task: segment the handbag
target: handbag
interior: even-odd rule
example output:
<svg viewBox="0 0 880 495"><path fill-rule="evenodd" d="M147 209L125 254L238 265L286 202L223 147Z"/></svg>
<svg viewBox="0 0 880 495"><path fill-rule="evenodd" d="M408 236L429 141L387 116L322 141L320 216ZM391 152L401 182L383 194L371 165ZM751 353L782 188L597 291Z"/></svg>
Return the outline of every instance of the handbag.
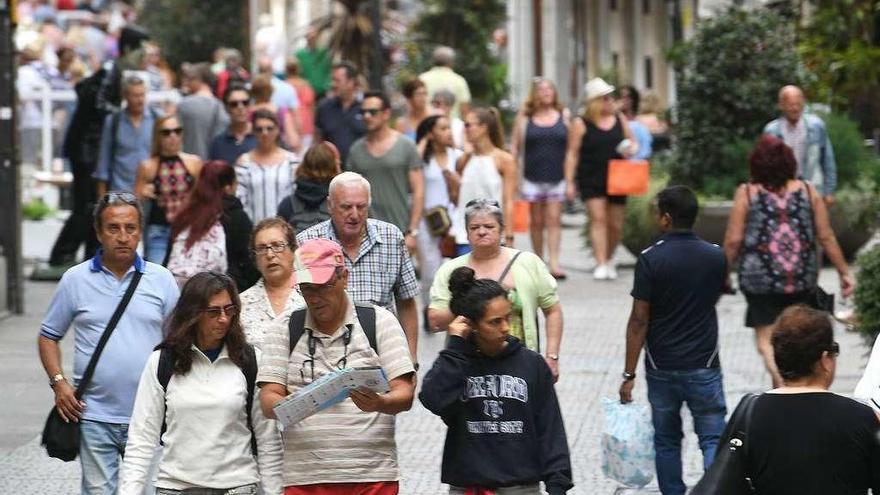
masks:
<svg viewBox="0 0 880 495"><path fill-rule="evenodd" d="M734 412L722 437L728 439L724 445L719 444L713 461L700 480L690 493L692 495L749 495L756 494L752 481L748 473L747 464L749 445L748 433L754 406L761 394L748 394L742 400Z"/></svg>
<svg viewBox="0 0 880 495"><path fill-rule="evenodd" d="M650 175L649 170L649 162L646 160L635 160L613 159L608 161L607 186L607 194L610 196L643 195L648 192Z"/></svg>
<svg viewBox="0 0 880 495"><path fill-rule="evenodd" d="M424 216L429 232L436 237L441 237L448 233L452 223L447 209L443 206L438 206L425 211Z"/></svg>
<svg viewBox="0 0 880 495"><path fill-rule="evenodd" d="M439 248L441 256L445 258L454 258L458 256L458 248L455 236L447 234L443 236L439 239Z"/></svg>
<svg viewBox="0 0 880 495"><path fill-rule="evenodd" d="M41 443L49 456L67 462L75 460L79 452L80 434L80 422L65 422L58 411L57 407L53 406L46 421L42 434ZM121 301L118 305L100 339L75 392L76 399L80 400L91 381L98 360L110 336L117 325L129 302L142 276L142 272L136 270Z"/></svg>
<svg viewBox="0 0 880 495"><path fill-rule="evenodd" d="M835 303L835 296L826 292L819 284L817 280L817 285L810 291L810 295L807 302L809 306L815 309L826 312L833 316ZM815 213L812 207L812 193L808 183L802 180L806 188L811 209L811 220L813 228L814 240L813 244L818 252L817 243L815 237L817 231L815 221Z"/></svg>

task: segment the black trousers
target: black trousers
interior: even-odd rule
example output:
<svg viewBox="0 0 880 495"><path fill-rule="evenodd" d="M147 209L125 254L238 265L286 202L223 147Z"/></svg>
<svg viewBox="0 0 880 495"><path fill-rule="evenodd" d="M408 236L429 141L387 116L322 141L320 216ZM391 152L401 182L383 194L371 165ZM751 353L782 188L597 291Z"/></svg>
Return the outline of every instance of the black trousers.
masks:
<svg viewBox="0 0 880 495"><path fill-rule="evenodd" d="M98 246L98 242L93 224L93 208L96 201L96 193L95 182L92 175L96 164L89 162L71 161L73 177L72 193L73 205L71 214L66 221L51 251L49 265L60 265L70 263L75 261L76 254L81 244L85 243L85 260L93 257Z"/></svg>

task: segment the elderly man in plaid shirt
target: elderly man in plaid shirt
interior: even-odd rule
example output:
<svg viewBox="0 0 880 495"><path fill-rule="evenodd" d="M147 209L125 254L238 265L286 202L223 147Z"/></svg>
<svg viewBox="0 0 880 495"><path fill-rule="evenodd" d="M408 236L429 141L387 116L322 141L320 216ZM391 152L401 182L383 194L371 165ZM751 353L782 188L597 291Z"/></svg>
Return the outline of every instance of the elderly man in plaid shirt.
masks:
<svg viewBox="0 0 880 495"><path fill-rule="evenodd" d="M384 307L396 313L407 337L408 344L413 360L417 360L418 313L415 299L419 293L419 285L402 233L398 227L383 221L367 218L371 201L371 185L362 175L352 172L343 172L330 182L328 204L331 218L299 233L296 240L299 245L310 239L323 238L335 241L343 247L346 266L349 272L348 290L354 302L368 303Z"/></svg>

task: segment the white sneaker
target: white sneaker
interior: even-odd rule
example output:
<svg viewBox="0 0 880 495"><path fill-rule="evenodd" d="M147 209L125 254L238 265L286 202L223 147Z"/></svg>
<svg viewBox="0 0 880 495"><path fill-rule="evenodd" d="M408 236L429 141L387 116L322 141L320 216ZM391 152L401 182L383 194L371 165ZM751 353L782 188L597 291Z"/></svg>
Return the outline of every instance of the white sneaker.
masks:
<svg viewBox="0 0 880 495"><path fill-rule="evenodd" d="M606 280L609 278L608 267L604 264L600 264L595 267L593 271L593 276L594 280Z"/></svg>
<svg viewBox="0 0 880 495"><path fill-rule="evenodd" d="M618 274L616 270L616 266L612 263L608 263L607 265L606 263L607 271L607 278L610 280L615 280L618 278Z"/></svg>

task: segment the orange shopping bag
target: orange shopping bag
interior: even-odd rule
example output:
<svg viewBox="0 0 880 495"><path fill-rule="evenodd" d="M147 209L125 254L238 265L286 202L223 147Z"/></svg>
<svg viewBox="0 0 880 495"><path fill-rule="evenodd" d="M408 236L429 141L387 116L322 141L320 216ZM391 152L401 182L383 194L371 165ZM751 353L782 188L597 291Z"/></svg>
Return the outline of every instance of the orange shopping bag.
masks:
<svg viewBox="0 0 880 495"><path fill-rule="evenodd" d="M613 159L608 162L607 189L607 194L611 196L642 195L648 193L649 183L649 162L646 160L633 160Z"/></svg>
<svg viewBox="0 0 880 495"><path fill-rule="evenodd" d="M527 201L521 200L514 200L514 211L513 228L514 232L520 233L529 232L529 227L530 205Z"/></svg>

